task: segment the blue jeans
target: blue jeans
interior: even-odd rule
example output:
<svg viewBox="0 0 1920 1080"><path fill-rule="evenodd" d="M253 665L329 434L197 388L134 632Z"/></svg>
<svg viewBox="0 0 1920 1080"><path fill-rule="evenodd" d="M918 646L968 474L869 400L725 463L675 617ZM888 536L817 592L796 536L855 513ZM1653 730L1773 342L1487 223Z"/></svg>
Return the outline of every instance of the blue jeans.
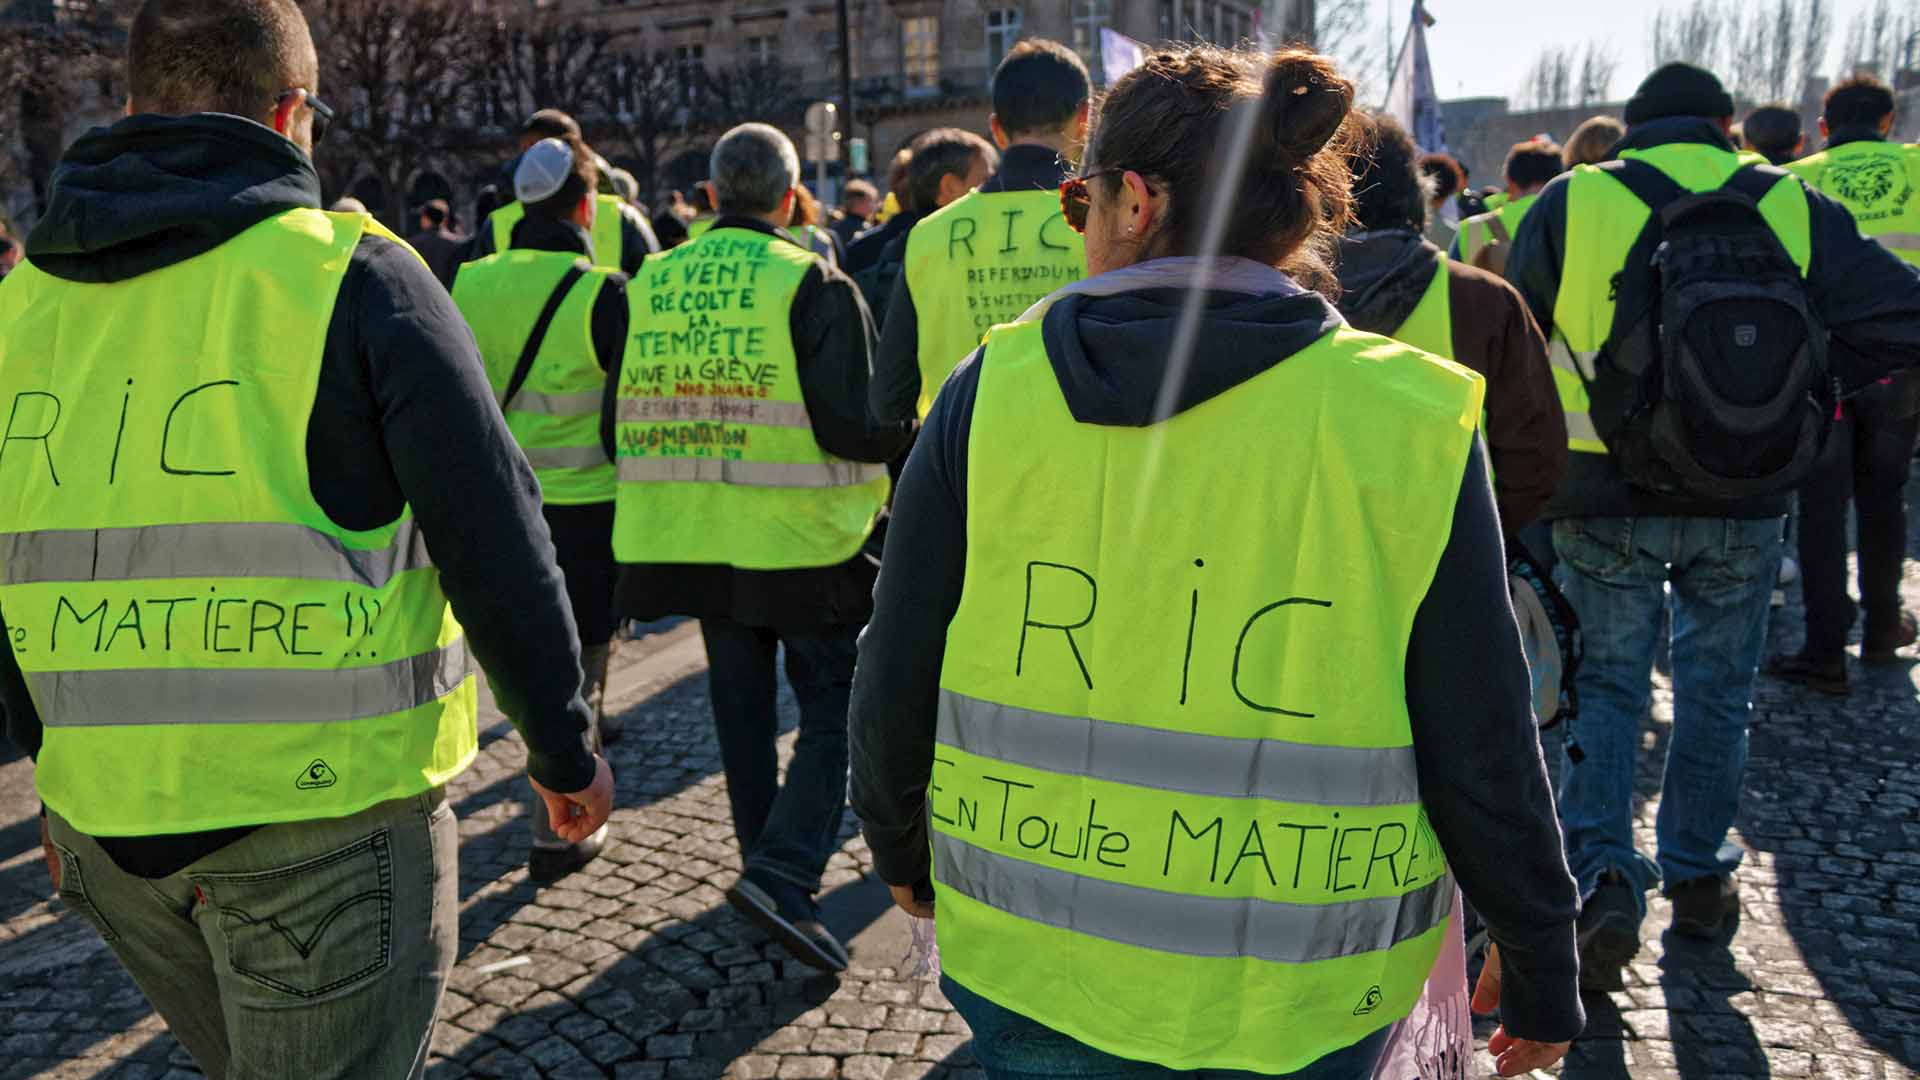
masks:
<svg viewBox="0 0 1920 1080"><path fill-rule="evenodd" d="M797 633L747 625L727 619L709 618L699 621L710 664L710 696L735 829L746 869L818 893L826 864L838 845L846 798L848 764L847 717L859 627L847 626ZM799 709L799 731L784 785L780 781L776 743L778 732L776 659L781 645L785 646L785 669Z"/></svg>
<svg viewBox="0 0 1920 1080"><path fill-rule="evenodd" d="M942 990L973 1031L973 1054L992 1080L1023 1080L1042 1077L1123 1078L1130 1080L1169 1080L1178 1076L1202 1080L1252 1079L1262 1074L1225 1070L1176 1071L1158 1065L1116 1057L1093 1048L982 997L949 978L942 977ZM1366 1080L1371 1077L1391 1031L1389 1027L1277 1080Z"/></svg>
<svg viewBox="0 0 1920 1080"><path fill-rule="evenodd" d="M1586 654L1576 677L1581 707L1576 735L1586 758L1577 766L1564 766L1559 806L1571 868L1585 896L1607 870L1617 870L1632 887L1644 915L1644 892L1662 879L1669 888L1702 877L1731 874L1743 854L1727 837L1738 807L1747 755L1752 693L1781 555L1782 519L1609 517L1558 520L1553 531L1567 595L1581 620ZM1674 716L1657 817L1657 863L1636 851L1633 839L1633 801L1638 752L1650 703L1651 673L1668 583L1672 592L1671 648Z"/></svg>

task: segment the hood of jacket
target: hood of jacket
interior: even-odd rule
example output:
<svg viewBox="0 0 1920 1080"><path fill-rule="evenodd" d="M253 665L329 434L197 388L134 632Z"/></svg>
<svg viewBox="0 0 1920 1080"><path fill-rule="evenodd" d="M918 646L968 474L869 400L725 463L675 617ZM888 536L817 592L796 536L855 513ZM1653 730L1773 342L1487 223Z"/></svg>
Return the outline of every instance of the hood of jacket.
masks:
<svg viewBox="0 0 1920 1080"><path fill-rule="evenodd" d="M1444 256L1440 249L1410 228L1354 232L1343 237L1339 251L1338 279L1342 290L1337 309L1355 329L1390 336L1404 325L1428 290Z"/></svg>
<svg viewBox="0 0 1920 1080"><path fill-rule="evenodd" d="M86 133L67 151L53 172L48 208L27 237L27 255L40 269L66 280L89 283L118 282L203 254L260 221L290 209L320 207L320 180L309 157L291 142L261 124L236 116L205 113L179 117L140 114Z"/></svg>
<svg viewBox="0 0 1920 1080"><path fill-rule="evenodd" d="M1644 151L1657 146L1676 144L1697 144L1711 146L1731 153L1736 151L1728 136L1715 121L1701 117L1666 117L1635 124L1612 150L1611 157L1618 158L1623 151L1634 150Z"/></svg>
<svg viewBox="0 0 1920 1080"><path fill-rule="evenodd" d="M1180 283L1194 281L1196 259L1162 259L1087 279L1058 294L1044 313L1042 334L1058 383L1076 421L1107 426L1145 427L1162 418L1163 392L1166 415L1177 415L1227 391L1286 360L1342 324L1340 316L1321 295L1305 291L1277 270L1238 259L1219 260L1219 264L1242 264L1216 273L1200 300L1190 348L1177 346L1191 292ZM1182 373L1174 371L1176 352L1187 356Z"/></svg>

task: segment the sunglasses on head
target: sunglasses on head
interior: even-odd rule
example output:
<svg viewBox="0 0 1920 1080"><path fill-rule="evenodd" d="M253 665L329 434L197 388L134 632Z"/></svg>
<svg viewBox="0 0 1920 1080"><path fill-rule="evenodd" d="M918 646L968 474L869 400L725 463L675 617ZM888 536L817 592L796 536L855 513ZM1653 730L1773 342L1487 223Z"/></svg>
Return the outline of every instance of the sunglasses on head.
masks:
<svg viewBox="0 0 1920 1080"><path fill-rule="evenodd" d="M299 97L304 105L313 112L312 135L312 145L316 147L320 144L334 116L334 110L309 91L298 89L290 89L280 93L276 99L276 107L283 105L291 98Z"/></svg>
<svg viewBox="0 0 1920 1080"><path fill-rule="evenodd" d="M1068 178L1061 184L1060 193L1062 213L1069 227L1077 233L1084 234L1091 202L1089 182L1095 179L1127 171L1123 167L1098 171L1081 176ZM1148 196L1153 196L1158 193L1150 186L1146 186Z"/></svg>

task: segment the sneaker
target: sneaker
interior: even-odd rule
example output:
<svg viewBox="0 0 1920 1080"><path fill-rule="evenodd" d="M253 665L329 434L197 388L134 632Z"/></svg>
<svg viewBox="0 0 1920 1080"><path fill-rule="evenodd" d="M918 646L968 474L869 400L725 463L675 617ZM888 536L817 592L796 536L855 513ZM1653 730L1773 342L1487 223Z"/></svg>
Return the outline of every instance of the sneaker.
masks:
<svg viewBox="0 0 1920 1080"><path fill-rule="evenodd" d="M1867 634L1862 642L1862 658L1865 662L1882 664L1898 662L1897 650L1913 644L1920 639L1920 622L1912 612L1902 610L1896 627L1892 633L1887 635Z"/></svg>
<svg viewBox="0 0 1920 1080"><path fill-rule="evenodd" d="M804 890L776 881L769 876L753 878L750 872L741 876L725 895L730 905L743 916L763 929L800 961L823 972L838 973L846 970L850 959L844 947L820 921L818 907Z"/></svg>
<svg viewBox="0 0 1920 1080"><path fill-rule="evenodd" d="M1778 656L1768 663L1768 672L1775 677L1811 688L1830 695L1845 696L1849 691L1849 677L1844 653L1825 656L1803 652Z"/></svg>
<svg viewBox="0 0 1920 1080"><path fill-rule="evenodd" d="M1676 933L1695 938L1713 940L1719 936L1728 917L1738 909L1737 888L1731 878L1716 875L1693 879L1674 886L1665 891L1673 906L1672 930Z"/></svg>
<svg viewBox="0 0 1920 1080"><path fill-rule="evenodd" d="M1641 913L1631 886L1615 871L1609 871L1585 900L1576 926L1581 989L1597 991L1616 991L1624 989L1623 969L1639 952Z"/></svg>
<svg viewBox="0 0 1920 1080"><path fill-rule="evenodd" d="M528 865L530 878L538 884L550 884L580 869L595 859L604 849L609 833L609 827L604 825L584 841L556 848L531 847Z"/></svg>
<svg viewBox="0 0 1920 1080"><path fill-rule="evenodd" d="M1800 568L1796 559L1790 556L1785 556L1782 560L1777 578L1777 583L1782 586L1789 585L1799 580L1800 576Z"/></svg>

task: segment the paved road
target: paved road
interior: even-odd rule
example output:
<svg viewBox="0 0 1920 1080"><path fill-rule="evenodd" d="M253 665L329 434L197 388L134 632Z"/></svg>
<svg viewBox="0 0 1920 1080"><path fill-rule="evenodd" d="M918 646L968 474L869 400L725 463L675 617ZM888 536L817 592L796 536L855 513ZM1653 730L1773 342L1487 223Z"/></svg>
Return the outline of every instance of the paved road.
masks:
<svg viewBox="0 0 1920 1080"><path fill-rule="evenodd" d="M933 986L897 977L907 936L851 827L828 875L828 921L853 939L854 968L840 981L816 976L731 913L720 895L738 868L707 710L701 646L691 625L654 633L622 652L612 686L630 731L611 753L618 781L617 844L592 866L552 888L536 889L525 880L519 742L494 715L477 764L453 788L462 836L462 950L435 1043L434 1076L906 1080L923 1076L975 1077L965 1027ZM1667 908L1656 899L1644 950L1621 993L1589 997L1593 1026L1560 1073L1566 1078L1915 1077L1920 1069L1920 685L1912 661L1871 673L1844 703L1763 680L1739 838L1749 847L1739 932L1723 946L1663 938ZM198 1076L87 926L47 898L25 760L0 759L0 1077ZM1671 693L1661 685L1646 744L1658 752L1669 733ZM1643 770L1642 840L1650 849L1658 755ZM1776 647L1797 645L1798 611L1789 607L1775 620ZM1920 565L1909 564L1908 603L1920 607Z"/></svg>

